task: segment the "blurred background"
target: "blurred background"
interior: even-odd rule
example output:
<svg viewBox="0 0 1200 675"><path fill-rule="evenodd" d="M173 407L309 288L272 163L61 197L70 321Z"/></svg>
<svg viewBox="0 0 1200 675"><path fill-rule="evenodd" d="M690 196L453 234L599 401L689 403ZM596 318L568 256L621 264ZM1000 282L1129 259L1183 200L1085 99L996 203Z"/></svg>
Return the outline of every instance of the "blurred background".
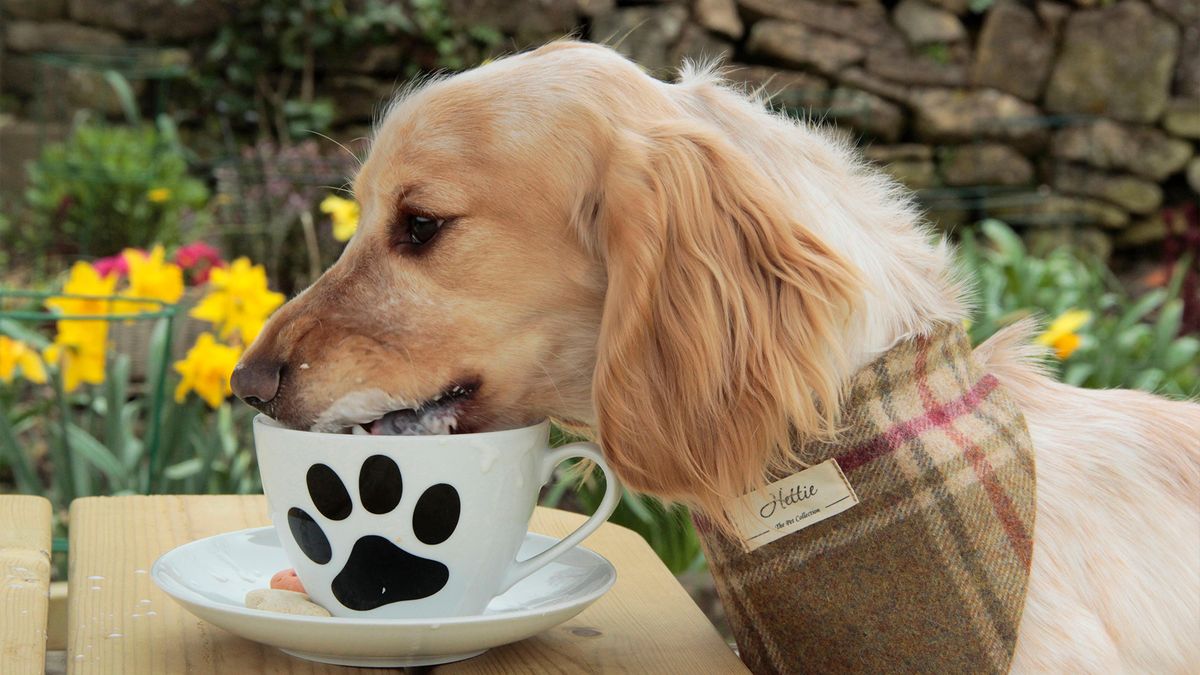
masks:
<svg viewBox="0 0 1200 675"><path fill-rule="evenodd" d="M1200 156L1200 0L701 0L669 2L561 0L0 0L0 491L45 494L57 507L60 564L70 499L91 494L256 492L260 490L249 431L250 410L229 396L228 372L272 311L331 264L357 225L357 207L346 189L375 119L398 87L420 74L459 70L569 34L615 46L655 76L669 78L682 60L724 59L730 79L789 115L827 126L859 143L867 157L914 191L932 223L959 243L962 269L977 283L978 311L967 326L976 342L1025 315L1042 316L1054 366L1070 383L1092 387L1134 387L1182 398L1200 394ZM686 509L627 494L615 519L643 534L716 622L722 619ZM587 511L598 502L602 487L563 468L542 502Z"/></svg>

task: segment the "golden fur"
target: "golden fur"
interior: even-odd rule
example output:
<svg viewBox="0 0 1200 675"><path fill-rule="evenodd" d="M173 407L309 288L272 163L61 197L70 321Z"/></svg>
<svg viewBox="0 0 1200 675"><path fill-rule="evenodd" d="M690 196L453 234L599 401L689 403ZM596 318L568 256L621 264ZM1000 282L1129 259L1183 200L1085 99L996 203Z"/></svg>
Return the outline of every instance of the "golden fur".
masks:
<svg viewBox="0 0 1200 675"><path fill-rule="evenodd" d="M908 200L891 181L864 167L849 148L821 129L786 120L704 70L687 70L676 85L657 82L608 48L563 41L406 92L388 111L355 185L363 222L342 257L317 283L278 312L244 359L284 363L279 394L262 407L287 425L336 429L429 398L455 379L473 378L481 384L459 429L482 430L552 417L594 429L619 476L635 488L691 504L720 519L720 503L755 486L772 465L792 460L792 442L836 432L839 390L850 374L891 345L966 315L963 287L953 276L948 246L931 238ZM1039 509L1029 595L1013 668L1017 672L1196 672L1200 659L1200 406L1127 391L1084 391L1054 382L1040 373L1028 347L1028 327L1017 326L979 347L979 356L1023 406L1038 455ZM411 207L449 219L445 230L419 253L392 245L398 214Z"/></svg>

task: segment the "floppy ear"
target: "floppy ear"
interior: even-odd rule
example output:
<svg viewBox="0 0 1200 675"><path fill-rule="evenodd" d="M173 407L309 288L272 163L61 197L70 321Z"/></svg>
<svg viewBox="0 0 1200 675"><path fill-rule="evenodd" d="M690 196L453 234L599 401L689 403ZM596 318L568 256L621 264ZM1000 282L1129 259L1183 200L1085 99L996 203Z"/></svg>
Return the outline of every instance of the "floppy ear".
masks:
<svg viewBox="0 0 1200 675"><path fill-rule="evenodd" d="M597 235L608 278L593 385L599 436L609 462L632 488L697 505L714 523L727 528L722 503L761 485L766 472L796 460L792 440L826 435L834 429L844 365L843 326L850 315L858 282L850 268L790 215L774 187L740 151L705 124L676 122L623 138L604 181Z"/></svg>

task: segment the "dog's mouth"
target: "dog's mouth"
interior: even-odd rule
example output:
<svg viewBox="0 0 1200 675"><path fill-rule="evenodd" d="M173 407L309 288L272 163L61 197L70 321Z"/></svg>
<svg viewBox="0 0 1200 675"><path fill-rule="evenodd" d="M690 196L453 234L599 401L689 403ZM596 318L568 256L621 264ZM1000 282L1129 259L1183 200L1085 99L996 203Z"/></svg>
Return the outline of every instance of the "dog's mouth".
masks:
<svg viewBox="0 0 1200 675"><path fill-rule="evenodd" d="M413 406L393 410L373 420L351 426L349 432L358 435L441 435L465 432L464 423L466 408L480 387L477 382L452 384L435 396Z"/></svg>

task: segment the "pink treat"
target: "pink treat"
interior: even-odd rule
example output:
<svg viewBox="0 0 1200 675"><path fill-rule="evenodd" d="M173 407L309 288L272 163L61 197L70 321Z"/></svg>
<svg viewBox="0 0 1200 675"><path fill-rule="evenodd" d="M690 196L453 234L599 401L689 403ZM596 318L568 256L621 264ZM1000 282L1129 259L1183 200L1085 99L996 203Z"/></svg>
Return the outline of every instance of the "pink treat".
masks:
<svg viewBox="0 0 1200 675"><path fill-rule="evenodd" d="M305 594L305 590L294 569L288 568L277 573L271 578L269 588L291 591Z"/></svg>

